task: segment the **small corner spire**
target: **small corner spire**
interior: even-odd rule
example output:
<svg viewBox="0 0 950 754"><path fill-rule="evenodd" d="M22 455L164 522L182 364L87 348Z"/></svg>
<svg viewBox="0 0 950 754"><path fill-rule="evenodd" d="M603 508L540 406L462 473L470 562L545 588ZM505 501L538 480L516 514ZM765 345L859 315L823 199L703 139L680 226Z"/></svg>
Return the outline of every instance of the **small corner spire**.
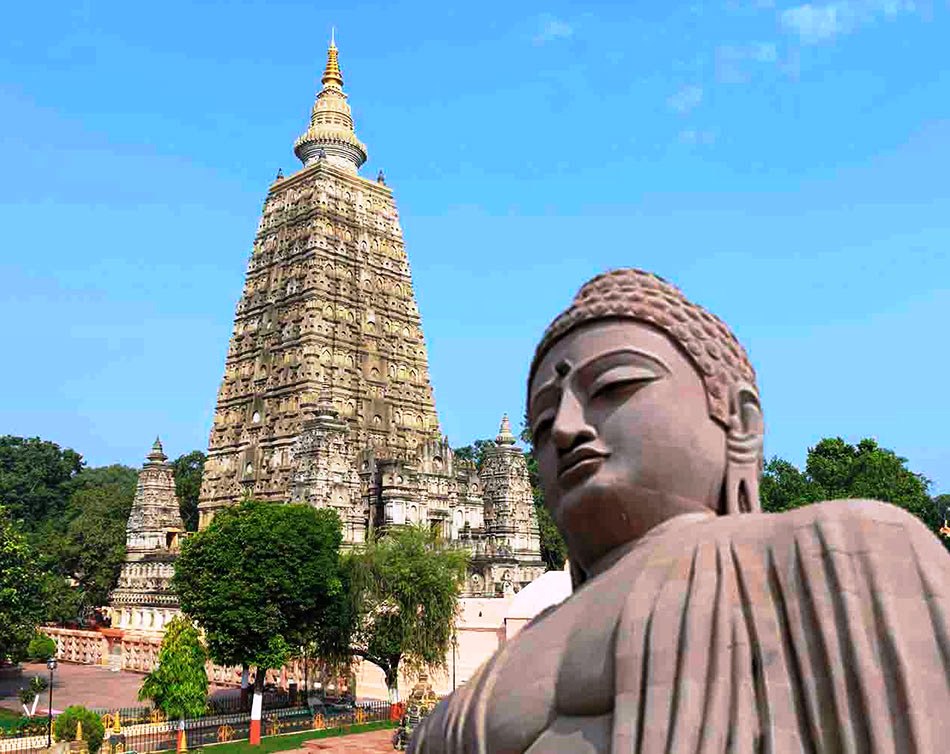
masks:
<svg viewBox="0 0 950 754"><path fill-rule="evenodd" d="M156 435L156 439L151 449L146 458L148 463L153 464L159 464L163 463L168 459L164 452L160 438Z"/></svg>
<svg viewBox="0 0 950 754"><path fill-rule="evenodd" d="M496 444L500 446L510 446L515 444L516 439L511 430L509 419L507 413L505 413L502 418L499 433L495 439Z"/></svg>

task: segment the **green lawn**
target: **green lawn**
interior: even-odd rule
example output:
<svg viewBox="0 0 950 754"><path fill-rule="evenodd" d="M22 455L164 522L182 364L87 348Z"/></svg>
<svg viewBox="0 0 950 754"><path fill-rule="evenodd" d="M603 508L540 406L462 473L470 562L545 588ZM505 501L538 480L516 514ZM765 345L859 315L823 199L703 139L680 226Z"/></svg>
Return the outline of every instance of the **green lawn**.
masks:
<svg viewBox="0 0 950 754"><path fill-rule="evenodd" d="M333 737L355 733L362 733L377 730L395 728L397 724L387 721L349 725L343 728L269 736L263 737L259 746L252 746L246 741L238 741L212 745L195 751L209 750L205 754L265 754L299 748L304 741L314 739Z"/></svg>
<svg viewBox="0 0 950 754"><path fill-rule="evenodd" d="M18 724L21 718L21 713L2 707L0 707L0 728L11 728Z"/></svg>

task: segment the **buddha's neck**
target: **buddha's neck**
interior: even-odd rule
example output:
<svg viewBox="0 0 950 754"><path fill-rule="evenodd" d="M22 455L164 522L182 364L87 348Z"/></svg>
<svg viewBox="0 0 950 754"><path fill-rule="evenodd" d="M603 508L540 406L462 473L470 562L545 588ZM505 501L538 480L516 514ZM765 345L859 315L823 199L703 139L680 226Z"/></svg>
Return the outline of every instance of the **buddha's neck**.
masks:
<svg viewBox="0 0 950 754"><path fill-rule="evenodd" d="M684 513L670 518L655 526L641 536L616 547L605 554L584 570L588 580L605 572L625 556L642 544L656 537L666 534L669 530L680 526L703 521L716 517L715 513L711 510L707 511Z"/></svg>

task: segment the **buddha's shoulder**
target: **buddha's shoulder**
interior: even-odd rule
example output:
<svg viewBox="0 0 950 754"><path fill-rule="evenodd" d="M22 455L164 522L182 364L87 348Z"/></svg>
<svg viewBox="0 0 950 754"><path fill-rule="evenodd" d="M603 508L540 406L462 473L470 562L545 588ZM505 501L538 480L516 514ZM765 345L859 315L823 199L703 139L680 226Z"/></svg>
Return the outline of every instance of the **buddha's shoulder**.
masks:
<svg viewBox="0 0 950 754"><path fill-rule="evenodd" d="M768 512L717 517L707 524L707 531L731 538L772 538L785 536L798 530L807 529L830 532L834 530L844 529L856 535L878 533L887 533L892 536L933 536L918 518L909 512L892 504L868 499L838 499L819 502L781 512Z"/></svg>
<svg viewBox="0 0 950 754"><path fill-rule="evenodd" d="M780 524L789 524L795 526L806 526L813 523L828 523L839 522L874 526L923 528L922 522L915 516L906 510L889 503L867 499L837 499L814 503L798 508L778 513L764 513L758 515L771 518Z"/></svg>

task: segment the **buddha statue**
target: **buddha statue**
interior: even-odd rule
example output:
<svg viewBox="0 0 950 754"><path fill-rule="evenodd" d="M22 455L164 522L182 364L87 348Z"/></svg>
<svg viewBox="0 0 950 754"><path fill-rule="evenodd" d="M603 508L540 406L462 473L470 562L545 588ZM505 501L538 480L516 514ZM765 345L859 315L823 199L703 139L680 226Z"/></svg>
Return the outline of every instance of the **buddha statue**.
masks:
<svg viewBox="0 0 950 754"><path fill-rule="evenodd" d="M758 496L764 427L755 374L743 348L722 321L686 299L678 289L652 274L623 268L589 281L542 337L529 372L528 413L546 504L567 543L574 591L566 601L541 613L479 669L469 682L438 705L417 730L408 749L416 754L697 753L822 752L925 753L950 752L950 555L932 533L912 515L887 503L859 500L829 501L778 514L761 513Z"/></svg>

